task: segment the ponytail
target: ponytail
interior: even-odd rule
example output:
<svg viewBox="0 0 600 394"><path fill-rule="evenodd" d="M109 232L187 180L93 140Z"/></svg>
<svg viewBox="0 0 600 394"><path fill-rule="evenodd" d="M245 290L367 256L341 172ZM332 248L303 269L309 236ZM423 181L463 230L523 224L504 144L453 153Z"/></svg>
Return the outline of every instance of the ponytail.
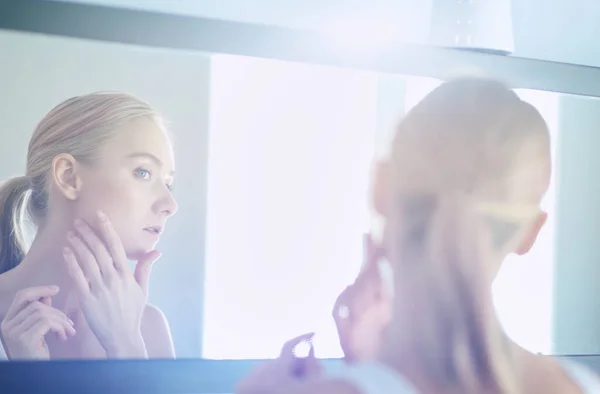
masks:
<svg viewBox="0 0 600 394"><path fill-rule="evenodd" d="M451 195L423 195L400 198L396 226L398 239L390 240L398 263L395 271L396 304L394 313L402 313L397 319L412 351L414 357L420 368L432 382L462 394L473 393L514 394L519 392L507 341L495 316L490 287L490 261L497 252L498 240L509 240L514 232L515 226L499 226L505 234L492 234L486 215L481 213L469 198L459 193ZM398 310L399 304L403 310ZM405 319L404 325L400 320Z"/></svg>
<svg viewBox="0 0 600 394"><path fill-rule="evenodd" d="M533 224L540 216L539 204L549 185L551 161L548 129L541 115L530 105L523 102L515 93L497 81L475 78L465 78L444 83L431 92L407 114L398 127L390 152L388 173L381 174L382 189L378 196L386 222L385 247L394 275L393 315L382 351L382 357L422 376L416 376L434 385L434 390L464 394L513 394L521 391L512 352L517 348L504 333L495 313L492 292L493 277L507 254L517 250Z"/></svg>
<svg viewBox="0 0 600 394"><path fill-rule="evenodd" d="M5 181L0 187L0 274L7 272L18 265L24 257L26 249L26 240L23 225L27 205L28 195L31 188L29 178L22 176Z"/></svg>

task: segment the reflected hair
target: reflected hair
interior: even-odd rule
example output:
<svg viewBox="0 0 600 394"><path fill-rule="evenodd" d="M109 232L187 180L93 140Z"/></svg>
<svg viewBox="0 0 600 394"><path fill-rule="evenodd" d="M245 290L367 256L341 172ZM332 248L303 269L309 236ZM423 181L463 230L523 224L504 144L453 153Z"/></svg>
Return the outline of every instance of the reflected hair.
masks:
<svg viewBox="0 0 600 394"><path fill-rule="evenodd" d="M390 201L385 243L394 273L394 318L403 332L389 332L384 352L400 352L402 347L396 342L401 335L412 349L411 356L431 382L459 393L520 394L508 342L496 319L491 292L493 269L505 255L516 250L528 230L541 213L539 206L550 182L550 138L547 126L539 112L500 82L481 78L461 78L440 85L411 110L399 124L393 143L387 176L390 187Z"/></svg>

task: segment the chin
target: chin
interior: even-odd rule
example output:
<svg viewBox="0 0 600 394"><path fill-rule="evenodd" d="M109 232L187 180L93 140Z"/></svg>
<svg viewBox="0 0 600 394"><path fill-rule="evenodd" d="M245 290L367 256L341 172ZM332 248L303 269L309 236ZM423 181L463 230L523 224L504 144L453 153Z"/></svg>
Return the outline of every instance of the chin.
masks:
<svg viewBox="0 0 600 394"><path fill-rule="evenodd" d="M159 240L159 237L145 232L140 236L130 236L122 239L123 244L127 257L131 261L137 261L141 259L148 253L154 250Z"/></svg>
<svg viewBox="0 0 600 394"><path fill-rule="evenodd" d="M155 249L154 248L142 247L139 247L135 248L126 248L126 252L128 260L137 262L146 256L147 252L148 253Z"/></svg>

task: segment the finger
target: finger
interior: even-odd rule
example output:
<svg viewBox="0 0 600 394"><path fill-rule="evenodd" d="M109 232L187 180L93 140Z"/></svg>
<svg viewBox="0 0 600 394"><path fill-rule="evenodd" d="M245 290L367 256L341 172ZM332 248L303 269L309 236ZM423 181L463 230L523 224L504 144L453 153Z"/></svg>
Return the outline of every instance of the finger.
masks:
<svg viewBox="0 0 600 394"><path fill-rule="evenodd" d="M292 375L298 378L304 378L308 376L316 374L320 368L318 361L315 356L314 345L312 342L309 342L309 351L307 357L294 357L291 367L291 371Z"/></svg>
<svg viewBox="0 0 600 394"><path fill-rule="evenodd" d="M294 357L293 351L296 346L304 342L308 342L312 340L315 334L314 332L310 332L312 333L307 333L296 337L292 339L287 341L282 348L280 355L283 358Z"/></svg>
<svg viewBox="0 0 600 394"><path fill-rule="evenodd" d="M371 309L379 307L380 301L371 294L367 294L364 288L361 290L354 287L354 293L352 299L348 302L346 316L340 316L336 322L339 336L340 336L340 341L344 343L345 341L349 340L349 334L354 331L357 324L359 325L364 323L367 315Z"/></svg>
<svg viewBox="0 0 600 394"><path fill-rule="evenodd" d="M73 309L68 312L67 317L75 323L73 325L76 330L78 327L82 327L85 324L87 324L85 317L81 309L76 308L78 309Z"/></svg>
<svg viewBox="0 0 600 394"><path fill-rule="evenodd" d="M380 270L379 259L377 258L366 263L362 270L359 273L354 283L360 282L366 280L371 281L375 279L379 280L381 275L380 274Z"/></svg>
<svg viewBox="0 0 600 394"><path fill-rule="evenodd" d="M38 301L43 304L49 306L53 305L52 304L51 297L43 297L38 300Z"/></svg>
<svg viewBox="0 0 600 394"><path fill-rule="evenodd" d="M316 359L315 354L315 348L314 343L310 342L310 346L309 351L307 358L310 359Z"/></svg>
<svg viewBox="0 0 600 394"><path fill-rule="evenodd" d="M74 323L60 310L40 304L33 313L31 313L18 325L11 331L14 333L24 333L28 331L33 327L39 325L43 325L50 321L54 325L58 324L63 328L62 332L65 336L60 338L65 339L67 334L70 335L74 335L75 331L73 327ZM61 331L56 333L61 334Z"/></svg>
<svg viewBox="0 0 600 394"><path fill-rule="evenodd" d="M347 305L350 297L350 294L352 290L352 285L345 287L344 289L338 296L336 299L332 312L334 319L338 319L339 317L339 310L342 306Z"/></svg>
<svg viewBox="0 0 600 394"><path fill-rule="evenodd" d="M74 330L72 326L60 320L47 318L38 320L23 332L23 337L28 338L32 342L44 338L48 333L53 332L58 335L60 339L65 340L70 336L74 335Z"/></svg>
<svg viewBox="0 0 600 394"><path fill-rule="evenodd" d="M102 238L113 260L114 265L117 271L121 273L130 272L127 256L124 247L120 238L116 232L112 224L104 212L98 210L97 215L100 235Z"/></svg>
<svg viewBox="0 0 600 394"><path fill-rule="evenodd" d="M38 332L40 332L40 338L44 338L43 337L51 332L55 333L57 338L62 341L66 341L69 337L74 335L74 328L68 324L68 323L58 319L47 319L45 320L39 320L29 329L35 333L36 331L36 327L39 326L46 327Z"/></svg>
<svg viewBox="0 0 600 394"><path fill-rule="evenodd" d="M87 279L76 258L71 248L66 247L68 248L64 248L63 253L64 259L67 266L68 273L74 281L76 290L82 295L86 295L90 293L90 286Z"/></svg>
<svg viewBox="0 0 600 394"><path fill-rule="evenodd" d="M84 221L77 219L75 222L75 226L81 237L93 254L97 262L103 277L109 278L115 274L113 259L108 250L105 246L104 243Z"/></svg>
<svg viewBox="0 0 600 394"><path fill-rule="evenodd" d="M378 273L374 273L361 277L353 286L353 293L351 298L348 303L352 315L359 315L367 308L373 305L379 301L383 286L382 281Z"/></svg>
<svg viewBox="0 0 600 394"><path fill-rule="evenodd" d="M351 311L348 305L349 304L350 294L352 290L352 286L347 286L340 294L336 300L332 313L333 318L336 325L337 332L340 339L344 336L349 326L350 320L349 318Z"/></svg>
<svg viewBox="0 0 600 394"><path fill-rule="evenodd" d="M379 252L375 252L370 255L369 260L362 271L359 274L353 285L355 288L355 295L358 294L358 298L362 299L375 297L380 295L384 288L384 283L379 266L380 256Z"/></svg>
<svg viewBox="0 0 600 394"><path fill-rule="evenodd" d="M17 292L13 301L5 317L5 320L11 320L23 309L30 303L44 297L51 297L59 293L59 286L50 285L52 286L43 286L26 288Z"/></svg>
<svg viewBox="0 0 600 394"><path fill-rule="evenodd" d="M334 305L333 314L336 323L343 322L347 322L350 316L361 312L365 305L373 301L373 298L380 292L383 285L379 266L379 262L382 255L381 248L375 244L370 234L366 233L363 238L364 264L353 284L345 288L339 296ZM348 316L341 316L342 307L347 310Z"/></svg>
<svg viewBox="0 0 600 394"><path fill-rule="evenodd" d="M63 320L73 326L73 322L67 317L65 313L58 309L47 305L42 303L38 301L35 301L22 311L14 320L17 321L24 321L32 316L38 318L42 318L46 316L52 318Z"/></svg>
<svg viewBox="0 0 600 394"><path fill-rule="evenodd" d="M79 236L72 232L68 232L67 238L71 246L75 260L78 264L83 272L84 275L93 287L99 286L103 283L100 271L100 268L93 254L88 247Z"/></svg>
<svg viewBox="0 0 600 394"><path fill-rule="evenodd" d="M345 358L348 358L351 351L351 343L352 325L353 321L352 319L354 311L349 308L352 303L352 297L354 289L354 285L352 285L345 288L339 295L333 310L333 316L337 331L340 345L345 356Z"/></svg>
<svg viewBox="0 0 600 394"><path fill-rule="evenodd" d="M30 303L24 308L15 316L7 323L7 329L11 329L20 325L30 316L40 312L43 309L48 306L37 300Z"/></svg>
<svg viewBox="0 0 600 394"><path fill-rule="evenodd" d="M155 250L146 254L142 260L138 261L135 267L134 276L136 281L140 286L145 294L148 294L149 286L149 281L152 267L155 261L161 257L161 253Z"/></svg>
<svg viewBox="0 0 600 394"><path fill-rule="evenodd" d="M320 372L321 368L321 365L318 360L315 356L314 344L311 343L311 347L307 358L305 362L305 373L309 375L314 375Z"/></svg>
<svg viewBox="0 0 600 394"><path fill-rule="evenodd" d="M385 256L385 251L383 247L375 242L371 235L372 234L365 234L363 239L364 255L364 265L363 270L373 269L378 266L379 261Z"/></svg>
<svg viewBox="0 0 600 394"><path fill-rule="evenodd" d="M381 277L380 272L379 263L371 263L364 268L359 274L356 279L354 283L356 284L360 282L375 282L375 283L379 282Z"/></svg>

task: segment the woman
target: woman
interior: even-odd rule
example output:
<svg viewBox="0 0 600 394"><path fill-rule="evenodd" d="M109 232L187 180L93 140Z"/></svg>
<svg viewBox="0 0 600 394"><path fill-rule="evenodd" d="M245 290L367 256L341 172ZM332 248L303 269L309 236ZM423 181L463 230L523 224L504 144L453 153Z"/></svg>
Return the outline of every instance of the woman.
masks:
<svg viewBox="0 0 600 394"><path fill-rule="evenodd" d="M524 254L531 248L547 217L539 205L549 185L551 165L549 134L545 122L537 111L500 83L478 79L463 79L442 84L410 111L400 124L392 146L390 157L379 166L374 183L374 207L385 221L384 231L371 264L383 254L392 266L394 284L388 323L384 313L374 313L381 325L370 330L381 333L381 343L371 342L377 349L374 356L360 349L362 356L342 370L298 379L298 361L290 350L297 341L289 343L279 359L265 365L240 384L238 393L384 394L435 393L537 393L556 394L600 392L600 383L592 373L580 367L529 353L510 340L503 332L494 311L491 293L492 282L504 258L511 253ZM376 310L384 299L376 293L370 297ZM304 371L316 371L314 360L308 359ZM350 307L350 313L341 320L354 318Z"/></svg>
<svg viewBox="0 0 600 394"><path fill-rule="evenodd" d="M167 320L159 310L147 304L147 289L151 266L161 255L154 249L168 218L178 210L171 192L174 164L172 147L160 116L145 102L124 93L100 92L72 98L55 107L39 123L29 143L26 175L11 179L0 186L0 301L1 339L9 359L18 359L175 357ZM35 225L35 236L26 254L27 237ZM133 273L128 266L128 260L138 261Z"/></svg>

